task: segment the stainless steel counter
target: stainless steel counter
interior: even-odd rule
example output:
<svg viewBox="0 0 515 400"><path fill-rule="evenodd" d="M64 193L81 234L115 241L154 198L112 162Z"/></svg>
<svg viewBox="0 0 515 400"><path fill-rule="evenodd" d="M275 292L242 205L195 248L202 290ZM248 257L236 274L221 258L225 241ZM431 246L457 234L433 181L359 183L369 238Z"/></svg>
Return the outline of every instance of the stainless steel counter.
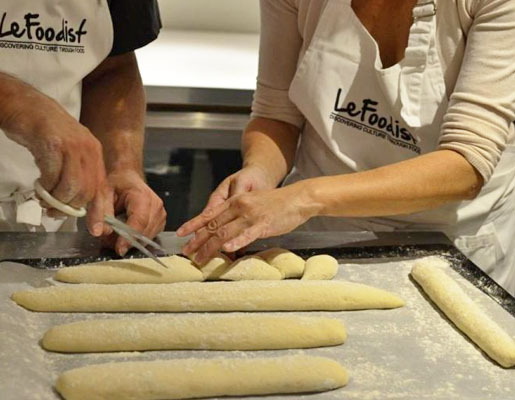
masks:
<svg viewBox="0 0 515 400"><path fill-rule="evenodd" d="M452 242L442 233L434 232L389 232L383 233L361 232L295 232L283 236L257 241L248 248L249 251L258 250L272 246L284 247L292 249L349 248L366 247L439 245L452 246ZM115 256L114 254L102 248L101 242L86 232L68 233L46 233L0 232L0 260L42 259L57 258L61 259L91 257ZM158 240L165 248L174 249L186 239L178 238L174 232L163 232L158 236Z"/></svg>

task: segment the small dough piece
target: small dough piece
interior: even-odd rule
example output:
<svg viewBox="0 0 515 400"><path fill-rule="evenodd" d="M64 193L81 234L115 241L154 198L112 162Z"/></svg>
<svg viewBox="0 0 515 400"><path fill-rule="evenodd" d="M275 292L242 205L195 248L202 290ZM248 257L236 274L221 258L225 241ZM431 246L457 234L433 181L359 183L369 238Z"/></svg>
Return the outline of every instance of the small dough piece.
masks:
<svg viewBox="0 0 515 400"><path fill-rule="evenodd" d="M58 270L54 277L56 280L69 283L87 283L110 284L133 283L168 283L190 281L203 281L203 274L195 267L191 261L186 258L175 255L168 257L160 257L160 260L170 268L165 269L150 258L129 259L121 260L114 260L71 267L65 267Z"/></svg>
<svg viewBox="0 0 515 400"><path fill-rule="evenodd" d="M246 256L237 260L231 265L227 271L220 276L220 279L233 281L252 280L281 280L282 278L281 274L278 270L267 263L262 258L255 256Z"/></svg>
<svg viewBox="0 0 515 400"><path fill-rule="evenodd" d="M429 258L415 263L410 274L429 297L448 318L482 350L502 366L506 368L515 366L515 341L500 327L483 312L467 295L456 282L443 271L441 267L449 267L447 262L438 258Z"/></svg>
<svg viewBox="0 0 515 400"><path fill-rule="evenodd" d="M233 262L229 257L222 253L218 252L216 255L203 265L198 265L198 267L201 271L205 280L219 280L221 276L228 270ZM192 257L194 260L194 255Z"/></svg>
<svg viewBox="0 0 515 400"><path fill-rule="evenodd" d="M336 275L338 271L338 261L333 257L329 255L317 255L309 258L306 262L304 273L301 280L329 280L333 279Z"/></svg>
<svg viewBox="0 0 515 400"><path fill-rule="evenodd" d="M404 305L403 300L393 293L356 283L339 281L305 281L290 280L284 281L199 282L186 282L170 284L142 284L55 286L14 292L11 299L28 310L50 312L173 312L278 311L336 311L366 309L398 308Z"/></svg>
<svg viewBox="0 0 515 400"><path fill-rule="evenodd" d="M346 336L344 324L335 319L315 317L307 317L252 315L235 313L230 315L182 315L146 318L87 320L54 327L47 331L42 340L42 346L47 350L68 353L161 350L271 350L335 346L344 343Z"/></svg>
<svg viewBox="0 0 515 400"><path fill-rule="evenodd" d="M304 271L305 261L301 257L288 250L280 248L270 248L272 249L265 250L258 253L255 255L264 259L269 264L279 270L283 277L284 278L301 278Z"/></svg>
<svg viewBox="0 0 515 400"><path fill-rule="evenodd" d="M324 357L298 356L272 358L250 358L180 359L165 361L144 361L113 363L92 365L67 371L57 379L56 390L67 400L137 400L182 399L214 397L319 392L332 390L346 385L348 381L348 373L338 362Z"/></svg>

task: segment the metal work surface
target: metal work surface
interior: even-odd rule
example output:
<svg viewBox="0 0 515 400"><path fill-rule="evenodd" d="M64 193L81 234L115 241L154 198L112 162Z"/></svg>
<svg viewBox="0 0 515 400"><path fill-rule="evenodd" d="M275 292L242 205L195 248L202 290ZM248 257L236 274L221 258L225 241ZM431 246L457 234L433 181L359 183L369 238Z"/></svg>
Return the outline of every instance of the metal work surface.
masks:
<svg viewBox="0 0 515 400"><path fill-rule="evenodd" d="M79 355L49 353L41 349L38 343L45 331L53 325L86 319L119 318L121 314L84 314L34 313L17 306L8 298L12 292L23 288L50 285L53 270L34 268L8 262L0 263L0 391L2 400L43 400L60 398L51 388L59 374L67 369L96 363L179 358L246 357L288 355L300 353L330 357L339 361L348 369L351 379L345 388L322 394L265 397L272 399L411 399L482 399L506 400L515 398L515 369L502 369L489 359L434 308L409 276L413 260L429 255L437 254L447 259L452 267L448 272L479 305L514 338L515 334L515 318L482 291L490 292L492 282L476 276L475 268L441 236L424 234L383 235L364 233L348 234L296 234L260 242L253 249L277 245L293 248L303 256L319 253L328 253L338 256L341 267L337 278L363 283L395 292L405 300L407 306L394 310L374 310L332 313L318 312L297 314L331 316L343 320L348 332L348 339L343 346L306 350L247 352L171 351ZM32 255L48 248L50 258L69 252L66 263L75 263L74 257L98 258L102 254L96 241L77 234L72 238L68 235L50 239L54 246L49 246L49 237L34 238L26 248ZM161 244L177 247L178 242L172 233L161 236ZM3 260L14 250L1 241L0 256ZM494 298L505 305L514 299L505 294ZM149 314L128 314L136 318L145 318ZM11 237L11 245L20 242L20 238ZM49 266L48 260L33 265ZM23 251L15 255L22 258Z"/></svg>

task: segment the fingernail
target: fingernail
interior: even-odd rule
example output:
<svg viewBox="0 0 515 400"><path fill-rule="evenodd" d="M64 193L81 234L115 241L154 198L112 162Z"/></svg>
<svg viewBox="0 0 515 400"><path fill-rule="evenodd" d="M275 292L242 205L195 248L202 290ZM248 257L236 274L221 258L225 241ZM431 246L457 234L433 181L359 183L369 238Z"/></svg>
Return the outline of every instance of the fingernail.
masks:
<svg viewBox="0 0 515 400"><path fill-rule="evenodd" d="M177 236L182 236L184 232L184 228L181 226L176 232Z"/></svg>
<svg viewBox="0 0 515 400"><path fill-rule="evenodd" d="M103 232L104 224L100 222L101 223L98 223L94 224L93 229L93 235L99 237L97 236L101 236Z"/></svg>
<svg viewBox="0 0 515 400"><path fill-rule="evenodd" d="M127 246L123 246L120 248L119 255L123 257L124 257L128 251L128 247Z"/></svg>

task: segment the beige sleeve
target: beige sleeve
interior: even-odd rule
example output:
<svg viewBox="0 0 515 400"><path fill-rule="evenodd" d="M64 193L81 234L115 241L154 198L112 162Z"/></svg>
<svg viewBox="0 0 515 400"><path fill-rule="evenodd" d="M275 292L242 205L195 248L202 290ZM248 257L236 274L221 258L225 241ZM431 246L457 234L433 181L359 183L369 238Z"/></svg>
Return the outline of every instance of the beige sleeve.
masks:
<svg viewBox="0 0 515 400"><path fill-rule="evenodd" d="M304 117L290 100L288 93L291 82L296 72L299 55L302 44L302 38L299 32L298 23L298 11L295 0L261 0L261 31L259 65L257 85L252 106L252 118L259 117L282 121L291 124L300 128L304 122Z"/></svg>
<svg viewBox="0 0 515 400"><path fill-rule="evenodd" d="M489 180L513 131L512 124L515 118L515 2L511 0L476 0L470 10L473 21L467 36L467 42L461 70L444 119L440 144L440 148L454 150L463 155L479 172L483 177L485 182Z"/></svg>

